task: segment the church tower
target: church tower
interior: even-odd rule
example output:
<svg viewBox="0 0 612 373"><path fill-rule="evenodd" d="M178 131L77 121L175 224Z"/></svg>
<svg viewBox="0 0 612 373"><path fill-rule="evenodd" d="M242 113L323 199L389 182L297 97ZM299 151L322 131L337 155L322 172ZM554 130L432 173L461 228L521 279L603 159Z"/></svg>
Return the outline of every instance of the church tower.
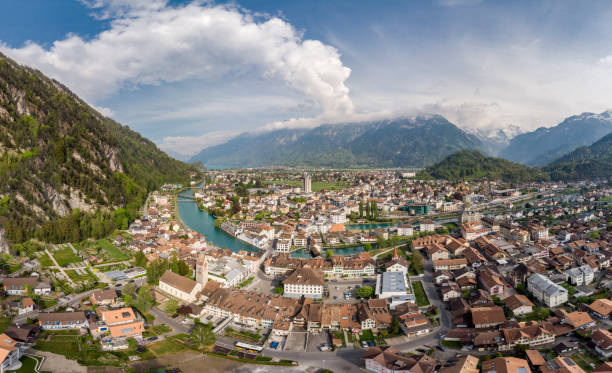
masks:
<svg viewBox="0 0 612 373"><path fill-rule="evenodd" d="M201 253L200 255L199 253L196 263L196 273L195 278L196 282L200 283L203 287L205 286L208 280L208 273L207 262L205 256L205 254Z"/></svg>

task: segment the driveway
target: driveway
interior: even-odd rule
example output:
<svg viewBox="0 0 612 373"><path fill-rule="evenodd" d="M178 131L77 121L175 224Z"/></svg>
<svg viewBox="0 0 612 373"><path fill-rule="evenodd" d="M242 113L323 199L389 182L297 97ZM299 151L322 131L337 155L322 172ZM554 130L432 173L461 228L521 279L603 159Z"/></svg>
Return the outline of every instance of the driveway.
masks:
<svg viewBox="0 0 612 373"><path fill-rule="evenodd" d="M154 325L165 324L173 330L167 335L174 335L182 333L190 334L193 327L194 326L182 324L179 320L176 320L172 318L164 312L154 307L149 312L155 316Z"/></svg>

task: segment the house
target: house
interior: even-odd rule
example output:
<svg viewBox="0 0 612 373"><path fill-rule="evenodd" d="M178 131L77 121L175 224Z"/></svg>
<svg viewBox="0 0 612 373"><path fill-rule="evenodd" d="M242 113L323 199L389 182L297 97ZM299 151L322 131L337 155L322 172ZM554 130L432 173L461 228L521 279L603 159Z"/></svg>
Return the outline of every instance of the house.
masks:
<svg viewBox="0 0 612 373"><path fill-rule="evenodd" d="M538 273L535 273L527 279L527 288L535 297L537 299L549 307L556 307L568 301L568 290L553 282L548 278Z"/></svg>
<svg viewBox="0 0 612 373"><path fill-rule="evenodd" d="M434 232L435 230L435 223L433 220L427 219L426 220L422 220L419 224L419 228L420 232Z"/></svg>
<svg viewBox="0 0 612 373"><path fill-rule="evenodd" d="M0 283L2 283L6 292L11 295L18 295L20 296L27 295L28 288L31 288L35 295L50 295L52 290L50 285L40 281L38 277L31 276L33 277L20 277L4 278L0 278Z"/></svg>
<svg viewBox="0 0 612 373"><path fill-rule="evenodd" d="M2 333L0 336L0 373L3 373L9 371L14 371L20 368L21 364L18 363L22 355L21 343L17 342L6 334Z"/></svg>
<svg viewBox="0 0 612 373"><path fill-rule="evenodd" d="M112 338L125 338L132 337L137 338L142 337L142 333L144 332L144 325L143 321L137 319L131 307L125 307L119 309L103 311L101 314L101 319L108 327L108 329Z"/></svg>
<svg viewBox="0 0 612 373"><path fill-rule="evenodd" d="M532 368L536 369L546 364L546 361L542 355L538 350L529 349L525 351L525 352L527 359L529 362Z"/></svg>
<svg viewBox="0 0 612 373"><path fill-rule="evenodd" d="M436 260L449 259L450 257L450 253L445 247L438 243L433 243L431 244L426 246L426 250L428 257L432 260Z"/></svg>
<svg viewBox="0 0 612 373"><path fill-rule="evenodd" d="M498 296L503 294L504 290L504 284L501 280L499 276L493 274L487 271L482 271L479 276L479 280L485 290L487 290L491 296Z"/></svg>
<svg viewBox="0 0 612 373"><path fill-rule="evenodd" d="M454 366L444 367L439 370L440 373L478 373L479 371L478 367L479 359L478 357L470 355L465 356L460 358Z"/></svg>
<svg viewBox="0 0 612 373"><path fill-rule="evenodd" d="M562 321L563 323L571 325L575 329L583 329L591 327L595 325L595 321L591 318L589 314L586 312L574 311L576 312L567 313Z"/></svg>
<svg viewBox="0 0 612 373"><path fill-rule="evenodd" d="M594 342L596 351L601 355L606 358L612 357L612 333L605 329L599 329L593 332L590 339Z"/></svg>
<svg viewBox="0 0 612 373"><path fill-rule="evenodd" d="M457 284L453 282L447 282L442 284L440 291L442 295L443 301L447 302L451 299L456 298L458 298L462 296L461 290Z"/></svg>
<svg viewBox="0 0 612 373"><path fill-rule="evenodd" d="M164 292L178 299L188 303L194 302L196 299L197 293L201 291L202 287L200 283L179 275L167 269L166 271L159 280L159 289Z"/></svg>
<svg viewBox="0 0 612 373"><path fill-rule="evenodd" d="M608 299L597 299L588 306L593 316L602 319L608 319L612 311L612 300Z"/></svg>
<svg viewBox="0 0 612 373"><path fill-rule="evenodd" d="M541 373L587 373L569 357L564 357L560 356L550 360L544 365L540 367Z"/></svg>
<svg viewBox="0 0 612 373"><path fill-rule="evenodd" d="M514 315L522 315L527 314L533 312L533 308L534 304L525 296L521 294L514 294L504 299L505 304L508 309L513 312Z"/></svg>
<svg viewBox="0 0 612 373"><path fill-rule="evenodd" d="M112 305L115 301L118 296L115 290L111 288L112 289L98 290L94 291L90 297L91 303L98 306L105 305Z"/></svg>
<svg viewBox="0 0 612 373"><path fill-rule="evenodd" d="M38 323L43 330L60 330L73 329L88 328L89 326L87 319L83 310L78 312L40 312L38 318Z"/></svg>
<svg viewBox="0 0 612 373"><path fill-rule="evenodd" d="M467 260L464 258L459 258L455 259L450 259L434 260L433 263L434 269L435 271L442 270L451 270L463 268L467 266Z"/></svg>
<svg viewBox="0 0 612 373"><path fill-rule="evenodd" d="M594 273L592 268L588 265L584 265L579 267L569 269L565 271L566 280L572 284L577 286L582 285L587 285L592 283L594 278Z"/></svg>
<svg viewBox="0 0 612 373"><path fill-rule="evenodd" d="M473 308L471 309L472 319L475 328L488 328L497 326L502 324L507 321L502 307L496 306L492 307L485 307Z"/></svg>
<svg viewBox="0 0 612 373"><path fill-rule="evenodd" d="M493 359L482 362L482 372L486 373L490 372L503 373L531 373L531 370L527 361L523 359L512 357L498 357Z"/></svg>
<svg viewBox="0 0 612 373"><path fill-rule="evenodd" d="M394 249L394 254L391 261L386 263L385 266L387 272L402 272L405 276L408 271L409 264L405 257L400 257L397 252L397 248Z"/></svg>
<svg viewBox="0 0 612 373"><path fill-rule="evenodd" d="M555 336L552 331L550 331L539 325L529 325L521 327L508 329L502 329L502 334L506 343L500 346L500 350L511 350L517 345L529 345L531 347L554 342Z"/></svg>
<svg viewBox="0 0 612 373"><path fill-rule="evenodd" d="M283 296L291 298L299 298L303 296L308 298L321 299L323 298L324 277L322 272L306 267L299 267L283 280L284 291Z"/></svg>
<svg viewBox="0 0 612 373"><path fill-rule="evenodd" d="M392 346L386 346L382 347L379 346L370 348L363 353L362 358L364 360L366 370L373 372L382 373L408 372L415 373L432 373L437 363L437 360L427 355L412 355L410 356L402 354L398 349Z"/></svg>
<svg viewBox="0 0 612 373"><path fill-rule="evenodd" d="M30 343L34 343L40 332L40 326L31 324L17 325L15 324L8 327L4 332L7 335L17 342Z"/></svg>
<svg viewBox="0 0 612 373"><path fill-rule="evenodd" d="M398 228L397 229L397 234L400 236L412 236L414 233L414 229L412 225L408 224L399 224Z"/></svg>
<svg viewBox="0 0 612 373"><path fill-rule="evenodd" d="M35 303L32 299L28 297L25 297L21 299L18 311L18 314L21 315L26 314L30 312L33 312L36 307Z"/></svg>

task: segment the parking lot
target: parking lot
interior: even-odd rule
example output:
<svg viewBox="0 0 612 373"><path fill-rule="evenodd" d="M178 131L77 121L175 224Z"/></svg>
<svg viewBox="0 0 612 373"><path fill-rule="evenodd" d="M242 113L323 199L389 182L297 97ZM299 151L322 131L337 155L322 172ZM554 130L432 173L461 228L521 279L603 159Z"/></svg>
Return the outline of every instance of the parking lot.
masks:
<svg viewBox="0 0 612 373"><path fill-rule="evenodd" d="M287 338L285 344L284 351L290 351L299 352L304 351L306 343L307 333L305 332L296 332L292 331Z"/></svg>
<svg viewBox="0 0 612 373"><path fill-rule="evenodd" d="M329 333L325 331L315 334L310 334L308 338L308 344L307 351L310 352L320 351L320 346L324 344L331 346L331 339Z"/></svg>
<svg viewBox="0 0 612 373"><path fill-rule="evenodd" d="M323 299L325 303L336 303L353 304L361 302L356 295L356 291L359 287L368 286L375 288L376 280L369 278L345 281L340 280L334 281L328 281L327 286L329 296ZM350 299L345 299L345 293L350 293Z"/></svg>

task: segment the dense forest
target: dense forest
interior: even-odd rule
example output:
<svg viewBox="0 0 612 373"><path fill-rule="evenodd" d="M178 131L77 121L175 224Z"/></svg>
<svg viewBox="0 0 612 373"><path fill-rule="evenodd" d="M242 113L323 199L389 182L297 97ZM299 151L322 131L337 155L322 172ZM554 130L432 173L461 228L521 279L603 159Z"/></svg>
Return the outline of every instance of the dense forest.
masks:
<svg viewBox="0 0 612 373"><path fill-rule="evenodd" d="M58 242L79 240L89 237L101 237L117 227L124 227L136 216L148 193L166 182L184 183L199 172L195 168L170 158L151 142L128 128L102 116L62 85L37 71L21 66L0 54L0 181L0 222L6 229L8 239L17 242L34 237L47 241Z"/></svg>
<svg viewBox="0 0 612 373"><path fill-rule="evenodd" d="M544 167L544 171L550 173L552 179L557 180L579 180L584 179L607 178L612 177L612 133L610 133L591 145L579 148Z"/></svg>
<svg viewBox="0 0 612 373"><path fill-rule="evenodd" d="M548 176L539 169L526 166L499 158L486 157L477 151L471 150L465 150L454 153L441 161L419 173L416 177L425 178L445 179L451 181L478 180L499 180L507 182L518 182L547 180Z"/></svg>

